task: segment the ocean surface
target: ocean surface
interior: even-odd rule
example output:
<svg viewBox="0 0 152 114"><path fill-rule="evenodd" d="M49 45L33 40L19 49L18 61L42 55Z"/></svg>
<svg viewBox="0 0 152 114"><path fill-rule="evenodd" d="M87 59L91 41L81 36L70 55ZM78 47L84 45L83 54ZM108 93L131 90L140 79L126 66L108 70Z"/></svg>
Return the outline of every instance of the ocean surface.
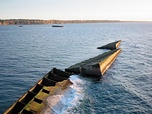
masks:
<svg viewBox="0 0 152 114"><path fill-rule="evenodd" d="M74 75L70 78L73 83L73 85L68 88L64 95L58 97L61 99L57 106L52 108L54 114L126 114L152 114L152 23L148 22L127 22L125 23L103 23L81 24L63 24L64 27L59 28L55 28L50 25L24 25L20 27L16 25L12 26L0 26L0 114L4 111L13 103L26 92L40 79L54 67L64 70L66 68L74 64L106 52L107 50L96 49L96 48L105 44L119 40L122 40L120 47L122 51L112 65L100 79L83 77L78 75Z"/></svg>

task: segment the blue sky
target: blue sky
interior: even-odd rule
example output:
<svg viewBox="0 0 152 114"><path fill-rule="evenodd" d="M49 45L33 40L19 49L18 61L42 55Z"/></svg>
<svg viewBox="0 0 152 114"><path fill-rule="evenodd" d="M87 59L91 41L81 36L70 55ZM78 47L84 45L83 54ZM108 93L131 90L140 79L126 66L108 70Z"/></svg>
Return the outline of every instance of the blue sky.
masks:
<svg viewBox="0 0 152 114"><path fill-rule="evenodd" d="M0 3L0 19L50 19L71 20L99 20L131 20L148 21L152 21L152 0L1 0Z"/></svg>

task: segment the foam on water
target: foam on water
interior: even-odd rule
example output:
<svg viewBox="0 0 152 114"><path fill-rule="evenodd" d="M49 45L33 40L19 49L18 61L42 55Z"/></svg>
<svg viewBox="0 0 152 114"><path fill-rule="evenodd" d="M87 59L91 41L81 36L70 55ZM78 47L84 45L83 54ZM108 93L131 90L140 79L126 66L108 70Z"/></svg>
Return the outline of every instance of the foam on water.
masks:
<svg viewBox="0 0 152 114"><path fill-rule="evenodd" d="M54 113L77 113L81 114L90 113L90 114L113 113L119 114L126 113L152 113L152 63L152 54L151 52L152 48L151 44L152 40L152 23L134 23L98 23L90 24L92 23L84 24L65 24L63 28L54 28L50 25L28 25L21 28L17 26L0 26L0 83L0 114L5 110L35 84L41 78L54 67L64 70L66 68L74 64L95 56L108 50L98 50L95 48L117 40L122 40L120 47L122 51L112 66L109 68L100 81L94 81L94 79L81 77L75 75L70 78L75 83L62 93L51 96L56 99L56 103L54 102L48 101L48 105L50 102L50 108L48 108L48 114L51 110Z"/></svg>
<svg viewBox="0 0 152 114"><path fill-rule="evenodd" d="M47 98L47 102L48 106L46 110L45 109L44 114L65 114L70 113L70 109L74 107L74 106L78 106L79 105L81 100L83 99L84 95L83 88L82 88L85 84L85 80L84 82L81 78L80 79L78 75L73 75L69 77L71 78L70 79L73 84L65 90L63 91L61 91L56 94L52 95Z"/></svg>

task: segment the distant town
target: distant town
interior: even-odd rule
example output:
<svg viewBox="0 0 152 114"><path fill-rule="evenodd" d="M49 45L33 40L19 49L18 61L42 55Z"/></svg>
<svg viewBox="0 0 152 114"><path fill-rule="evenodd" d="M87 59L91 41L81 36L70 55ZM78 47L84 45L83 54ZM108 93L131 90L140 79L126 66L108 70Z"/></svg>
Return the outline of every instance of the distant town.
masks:
<svg viewBox="0 0 152 114"><path fill-rule="evenodd" d="M5 19L0 19L0 25L24 25L39 24L57 24L72 23L99 23L114 22L120 22L122 21L116 20L46 20L32 19L9 19L3 20Z"/></svg>

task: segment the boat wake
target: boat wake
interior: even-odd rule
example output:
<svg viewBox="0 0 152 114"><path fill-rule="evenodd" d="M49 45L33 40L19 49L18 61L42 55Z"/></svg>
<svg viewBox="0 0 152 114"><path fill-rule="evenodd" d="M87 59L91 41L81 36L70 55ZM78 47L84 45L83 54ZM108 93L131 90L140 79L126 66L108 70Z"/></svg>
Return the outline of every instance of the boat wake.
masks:
<svg viewBox="0 0 152 114"><path fill-rule="evenodd" d="M47 109L45 109L44 114L64 114L71 113L72 108L76 106L80 106L79 105L84 96L84 93L82 87L84 86L85 82L80 79L78 75L73 75L70 77L70 81L71 80L73 84L70 86L65 90L61 90L55 94L51 96L50 95L47 99Z"/></svg>

